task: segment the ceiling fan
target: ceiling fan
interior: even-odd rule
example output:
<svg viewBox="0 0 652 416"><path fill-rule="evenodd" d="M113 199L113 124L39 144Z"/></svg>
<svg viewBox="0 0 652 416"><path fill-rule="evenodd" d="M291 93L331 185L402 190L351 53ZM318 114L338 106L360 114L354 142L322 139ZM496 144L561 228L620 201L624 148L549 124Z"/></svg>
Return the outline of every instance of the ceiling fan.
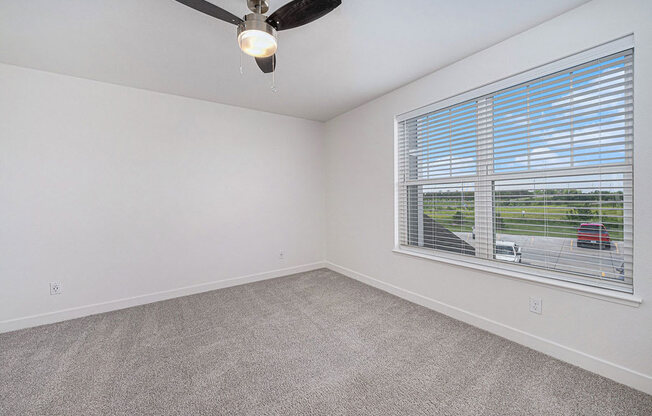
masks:
<svg viewBox="0 0 652 416"><path fill-rule="evenodd" d="M332 11L341 4L341 0L292 0L274 12L268 17L264 15L269 9L269 0L246 0L248 8L253 12L241 18L205 0L175 0L196 10L218 19L237 26L237 37L239 46L244 53L254 57L260 69L265 73L270 73L274 71L276 66L277 32L298 27L314 21Z"/></svg>

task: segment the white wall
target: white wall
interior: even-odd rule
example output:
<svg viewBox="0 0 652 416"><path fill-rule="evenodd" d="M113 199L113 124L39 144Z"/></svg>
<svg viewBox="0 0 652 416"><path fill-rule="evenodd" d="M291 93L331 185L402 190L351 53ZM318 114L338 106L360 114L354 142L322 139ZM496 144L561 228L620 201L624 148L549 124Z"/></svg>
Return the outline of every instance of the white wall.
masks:
<svg viewBox="0 0 652 416"><path fill-rule="evenodd" d="M331 120L326 126L327 177L326 182L327 229L327 260L332 268L558 357L651 393L652 389L652 265L649 259L652 246L652 224L647 213L652 212L652 194L649 190L649 178L652 174L652 116L652 8L648 0L593 1L591 2ZM628 306L498 275L393 253L394 235L394 116L618 38L631 33L635 35L635 240L634 263L635 294L645 300L639 307ZM533 295L543 298L543 315L528 312L528 298Z"/></svg>
<svg viewBox="0 0 652 416"><path fill-rule="evenodd" d="M83 315L322 266L324 255L324 210L323 123L303 120L0 64L0 331ZM49 281L61 281L63 294L49 296ZM285 260L279 260L279 249L285 249Z"/></svg>

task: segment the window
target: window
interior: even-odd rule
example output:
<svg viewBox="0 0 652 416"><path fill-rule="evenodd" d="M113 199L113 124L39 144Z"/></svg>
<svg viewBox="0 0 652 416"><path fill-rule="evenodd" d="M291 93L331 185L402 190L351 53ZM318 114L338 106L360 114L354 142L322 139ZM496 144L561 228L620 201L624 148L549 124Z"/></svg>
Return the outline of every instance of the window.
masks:
<svg viewBox="0 0 652 416"><path fill-rule="evenodd" d="M505 269L632 293L633 123L633 51L629 37L535 70L398 117L397 153L398 173L398 243L402 248L440 257L455 258Z"/></svg>

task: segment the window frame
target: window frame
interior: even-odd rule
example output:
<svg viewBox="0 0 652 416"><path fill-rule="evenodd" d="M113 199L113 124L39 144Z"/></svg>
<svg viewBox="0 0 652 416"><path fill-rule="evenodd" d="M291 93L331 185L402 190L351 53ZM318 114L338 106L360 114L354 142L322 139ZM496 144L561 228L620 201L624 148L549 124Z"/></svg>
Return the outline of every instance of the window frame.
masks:
<svg viewBox="0 0 652 416"><path fill-rule="evenodd" d="M542 284L556 286L566 290L577 291L594 296L608 298L626 304L638 305L641 300L633 295L635 289L634 282L625 285L614 282L605 282L569 273L505 263L486 258L465 256L457 253L450 253L401 244L401 204L406 202L402 200L400 188L405 185L400 181L400 123L407 120L486 96L520 84L580 65L586 62L597 59L629 49L634 49L633 35L630 35L596 47L482 86L417 109L395 116L395 237L394 252L455 264L523 279ZM549 175L551 172L522 171L501 173L493 172L487 175L476 174L442 178L452 184L485 180L518 179ZM584 171L588 174L593 172L607 174L610 166L567 169L569 175L580 175ZM631 182L633 188L633 158L631 164ZM564 171L560 168L555 174ZM478 163L478 171L482 168ZM494 240L496 234L492 232Z"/></svg>

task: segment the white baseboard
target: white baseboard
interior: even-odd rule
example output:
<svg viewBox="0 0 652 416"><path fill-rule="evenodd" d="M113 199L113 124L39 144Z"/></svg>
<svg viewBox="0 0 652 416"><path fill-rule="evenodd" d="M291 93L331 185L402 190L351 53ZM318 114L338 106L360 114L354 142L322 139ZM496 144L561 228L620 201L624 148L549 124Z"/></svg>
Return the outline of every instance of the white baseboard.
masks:
<svg viewBox="0 0 652 416"><path fill-rule="evenodd" d="M247 275L216 281L194 285L142 295L72 308L46 313L0 321L0 333L73 319L150 303L214 290L299 273L326 267L324 262L318 262L265 272Z"/></svg>
<svg viewBox="0 0 652 416"><path fill-rule="evenodd" d="M381 281L366 275L330 262L326 261L326 267L334 271L379 289L464 322L543 353L558 359L603 376L646 393L652 395L652 376L644 374L541 337L526 332L439 301Z"/></svg>

